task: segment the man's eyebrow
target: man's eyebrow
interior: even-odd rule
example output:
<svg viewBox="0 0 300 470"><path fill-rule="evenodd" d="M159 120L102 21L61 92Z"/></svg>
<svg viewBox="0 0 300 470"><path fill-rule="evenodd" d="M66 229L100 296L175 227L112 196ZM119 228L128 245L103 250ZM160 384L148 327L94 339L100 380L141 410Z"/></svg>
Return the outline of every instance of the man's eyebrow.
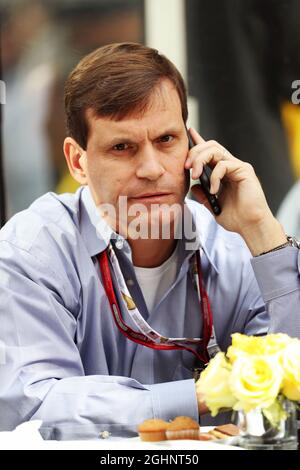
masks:
<svg viewBox="0 0 300 470"><path fill-rule="evenodd" d="M133 144L134 142L130 139L124 135L120 136L116 136L110 139L104 140L105 141L101 140L97 144L97 149L98 151L102 151L107 150L116 145L120 143L126 143Z"/></svg>
<svg viewBox="0 0 300 470"><path fill-rule="evenodd" d="M178 134L182 132L182 128L174 127L170 127L172 128L167 128L167 129L159 133L158 137L171 134Z"/></svg>
<svg viewBox="0 0 300 470"><path fill-rule="evenodd" d="M113 146L124 142L129 144L133 144L136 143L135 140L130 137L123 134L122 135L113 137L112 139L108 140L104 143L104 146L107 147Z"/></svg>
<svg viewBox="0 0 300 470"><path fill-rule="evenodd" d="M113 147L113 146L124 142L130 144L135 144L136 140L129 135L123 134L118 135L120 136L115 136L110 140L105 141L107 142L101 143L100 142L100 147ZM154 140L165 135L174 134L178 134L183 130L180 128L173 127L157 133L157 135L154 139Z"/></svg>

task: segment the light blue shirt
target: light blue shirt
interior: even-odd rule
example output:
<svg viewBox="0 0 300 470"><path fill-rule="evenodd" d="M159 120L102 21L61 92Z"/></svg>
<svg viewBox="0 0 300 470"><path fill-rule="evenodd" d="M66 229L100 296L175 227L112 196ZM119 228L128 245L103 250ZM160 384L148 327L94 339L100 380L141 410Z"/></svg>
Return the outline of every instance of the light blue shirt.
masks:
<svg viewBox="0 0 300 470"><path fill-rule="evenodd" d="M74 194L57 195L49 193L34 202L29 209L14 216L0 232L0 339L2 347L2 360L0 364L0 430L9 430L26 420L39 419L43 420L42 435L48 439L97 438L100 432L109 431L112 437L136 435L137 425L148 418L172 419L178 415L187 415L197 420L198 416L194 381L191 376L195 356L185 351L158 351L144 347L125 338L115 325L101 279L97 255L106 248L109 239L100 236L95 227L100 220L88 188L81 188ZM196 202L187 199L186 203L197 228L197 236L203 248L202 265L205 283L211 301L218 344L224 350L229 346L231 333L264 334L269 331L281 331L300 336L300 311L299 252L296 248L288 248L253 259L240 236L226 231L218 225L208 211ZM144 299L135 277L129 244L124 240L123 247L116 250L124 277L129 283L131 293L141 313L155 330L169 337L201 337L202 323L198 299L189 272L189 259L195 251L187 249L184 238L180 243L178 268L176 279L149 316ZM127 313L123 312L126 323L134 328Z"/></svg>
<svg viewBox="0 0 300 470"><path fill-rule="evenodd" d="M300 239L300 181L297 181L292 187L287 194L281 204L278 210L277 217L286 231L286 233L290 233Z"/></svg>

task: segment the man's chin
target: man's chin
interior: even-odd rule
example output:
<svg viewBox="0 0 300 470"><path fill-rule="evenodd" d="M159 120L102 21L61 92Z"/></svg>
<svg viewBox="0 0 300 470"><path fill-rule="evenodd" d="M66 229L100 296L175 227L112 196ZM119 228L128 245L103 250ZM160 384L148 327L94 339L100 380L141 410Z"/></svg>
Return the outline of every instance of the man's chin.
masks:
<svg viewBox="0 0 300 470"><path fill-rule="evenodd" d="M172 234L174 226L177 224L181 217L182 212L179 206L177 210L167 211L165 207L164 209L159 208L139 214L137 217L128 218L127 230L128 238L137 239L137 238L146 239L150 239L173 238Z"/></svg>

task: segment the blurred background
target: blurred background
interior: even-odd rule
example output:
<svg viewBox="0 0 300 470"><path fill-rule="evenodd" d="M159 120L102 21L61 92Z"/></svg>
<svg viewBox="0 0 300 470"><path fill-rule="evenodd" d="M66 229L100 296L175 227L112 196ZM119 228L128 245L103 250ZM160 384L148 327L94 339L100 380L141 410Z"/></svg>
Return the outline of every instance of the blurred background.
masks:
<svg viewBox="0 0 300 470"><path fill-rule="evenodd" d="M218 140L236 156L253 164L262 184L272 210L279 215L288 233L300 236L300 172L300 45L300 0L61 0L0 0L1 42L1 109L0 200L1 224L15 213L28 207L33 200L48 191L69 192L76 190L77 185L68 173L62 149L65 133L63 99L64 81L71 70L82 57L96 48L112 42L133 41L156 47L175 63L185 78L189 92L189 124L199 129L204 138Z"/></svg>

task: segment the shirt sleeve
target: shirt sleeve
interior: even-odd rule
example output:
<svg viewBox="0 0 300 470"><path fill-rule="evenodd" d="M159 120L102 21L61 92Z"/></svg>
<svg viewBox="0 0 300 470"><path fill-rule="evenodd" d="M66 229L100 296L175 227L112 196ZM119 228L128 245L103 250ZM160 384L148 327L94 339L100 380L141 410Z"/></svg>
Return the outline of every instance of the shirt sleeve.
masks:
<svg viewBox="0 0 300 470"><path fill-rule="evenodd" d="M251 262L263 299L266 305L269 316L269 327L268 332L273 333L280 332L285 333L291 336L300 338L300 254L299 249L292 247L286 247L286 248L253 258Z"/></svg>
<svg viewBox="0 0 300 470"><path fill-rule="evenodd" d="M51 263L46 264L41 254L40 258L7 242L0 242L0 249L0 430L11 430L20 423L33 419L39 419L43 421L41 432L45 439L96 439L102 431L107 431L113 436L134 436L137 432L137 425L146 419L157 418L168 420L179 414L187 415L198 419L194 380L185 380L161 384L145 385L131 378L103 375L86 376L79 352L76 346L76 305L75 296L58 273L51 270ZM73 296L74 312L65 306L70 304Z"/></svg>

